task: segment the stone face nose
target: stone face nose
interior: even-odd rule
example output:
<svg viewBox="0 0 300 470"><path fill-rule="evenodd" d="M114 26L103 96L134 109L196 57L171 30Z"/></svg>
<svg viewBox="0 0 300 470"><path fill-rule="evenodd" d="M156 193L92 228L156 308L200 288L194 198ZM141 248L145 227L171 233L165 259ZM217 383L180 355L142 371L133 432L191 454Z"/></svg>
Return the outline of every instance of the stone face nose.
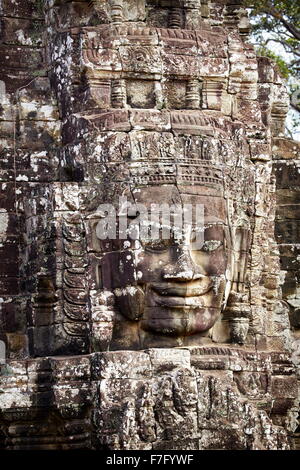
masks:
<svg viewBox="0 0 300 470"><path fill-rule="evenodd" d="M195 264L191 257L188 249L184 249L182 250L178 250L177 258L174 264L168 264L164 267L163 274L163 279L167 280L171 280L176 282L184 282L189 281L198 280L206 276L202 273L201 267Z"/></svg>

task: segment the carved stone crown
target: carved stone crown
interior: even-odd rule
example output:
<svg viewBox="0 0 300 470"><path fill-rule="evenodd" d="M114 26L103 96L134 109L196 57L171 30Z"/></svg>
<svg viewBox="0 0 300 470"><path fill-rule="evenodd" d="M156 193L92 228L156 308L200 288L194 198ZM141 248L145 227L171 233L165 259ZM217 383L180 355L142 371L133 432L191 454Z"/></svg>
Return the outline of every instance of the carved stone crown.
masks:
<svg viewBox="0 0 300 470"><path fill-rule="evenodd" d="M209 162L198 159L183 159L174 161L166 160L158 160L130 162L129 167L129 172L127 177L132 183L145 185L181 183L182 184L197 184L216 187L223 187L223 174L221 168L213 165Z"/></svg>

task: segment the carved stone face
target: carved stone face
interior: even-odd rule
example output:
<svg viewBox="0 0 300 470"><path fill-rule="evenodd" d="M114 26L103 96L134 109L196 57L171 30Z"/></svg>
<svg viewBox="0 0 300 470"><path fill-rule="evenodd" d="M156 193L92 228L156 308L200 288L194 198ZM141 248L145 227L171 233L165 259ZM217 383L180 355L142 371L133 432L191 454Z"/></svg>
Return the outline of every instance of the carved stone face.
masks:
<svg viewBox="0 0 300 470"><path fill-rule="evenodd" d="M112 276L118 280L114 283L116 300L121 317L130 321L135 334L149 345L169 346L197 342L197 338L204 335L213 326L220 314L224 297L228 259L230 250L224 198L216 191L201 186L185 187L180 188L170 185L158 187L142 187L134 191L134 199L137 204L142 204L150 210L152 204L173 204L199 206L204 206L204 226L189 227L178 237L175 230L171 229L169 239L158 237L146 240L140 239L130 243L135 249L128 250L120 255L122 269L126 272L123 277L116 273ZM203 232L202 242L195 244L196 234L195 229ZM117 327L117 335L122 337L122 324Z"/></svg>

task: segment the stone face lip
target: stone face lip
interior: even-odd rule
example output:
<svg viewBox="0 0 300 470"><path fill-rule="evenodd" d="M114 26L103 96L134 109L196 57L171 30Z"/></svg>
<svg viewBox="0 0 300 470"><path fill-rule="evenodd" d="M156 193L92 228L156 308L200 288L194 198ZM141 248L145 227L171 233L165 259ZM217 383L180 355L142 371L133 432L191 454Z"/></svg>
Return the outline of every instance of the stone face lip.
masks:
<svg viewBox="0 0 300 470"><path fill-rule="evenodd" d="M201 297L191 297L169 296L162 296L162 298L160 298L156 297L156 303L159 305L174 308L183 308L181 307L197 308L203 306L203 302L201 302Z"/></svg>
<svg viewBox="0 0 300 470"><path fill-rule="evenodd" d="M299 411L297 380L300 317L299 286L299 184L299 145L284 136L289 99L284 82L270 58L258 57L248 40L249 22L242 2L183 0L176 2L165 0L58 1L44 2L5 0L1 1L1 52L5 60L0 66L0 305L0 449L90 449L131 450L258 449L292 449Z"/></svg>
<svg viewBox="0 0 300 470"><path fill-rule="evenodd" d="M212 288L213 284L211 283L207 286L202 286L201 283L193 282L185 285L181 285L169 283L162 283L164 284L156 283L152 283L151 288L156 291L159 295L164 296L193 297L197 298L202 295L208 292Z"/></svg>

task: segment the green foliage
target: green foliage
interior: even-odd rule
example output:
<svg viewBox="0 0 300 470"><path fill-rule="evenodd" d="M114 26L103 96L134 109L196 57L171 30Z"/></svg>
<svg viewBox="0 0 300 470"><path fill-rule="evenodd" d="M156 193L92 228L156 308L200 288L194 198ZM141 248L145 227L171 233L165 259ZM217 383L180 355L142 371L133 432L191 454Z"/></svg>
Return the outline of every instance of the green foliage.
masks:
<svg viewBox="0 0 300 470"><path fill-rule="evenodd" d="M294 76L299 75L300 61L300 48L299 44L300 38L300 4L299 0L244 0L244 5L250 9L250 16L252 20L252 26L253 36L257 44L264 49L271 50L276 45L280 45L285 57L281 57L285 62L290 74ZM271 42L273 47L270 48Z"/></svg>
<svg viewBox="0 0 300 470"><path fill-rule="evenodd" d="M251 8L251 16L266 15L262 20L265 29L272 31L275 26L276 28L279 24L290 23L294 29L300 29L300 4L298 0L245 0L244 2L245 6ZM287 24L284 26L287 27Z"/></svg>
<svg viewBox="0 0 300 470"><path fill-rule="evenodd" d="M263 46L258 46L260 47L257 47L256 51L259 56L265 56L275 61L279 69L282 76L286 79L288 79L290 75L290 70L287 64L283 59L283 58L273 52L269 49Z"/></svg>
<svg viewBox="0 0 300 470"><path fill-rule="evenodd" d="M252 26L252 38L259 55L267 56L276 62L283 77L287 79L288 86L290 91L291 101L291 106L297 114L298 117L293 116L292 121L292 128L300 127L300 105L295 90L299 88L300 64L300 0L243 0L244 6L249 9Z"/></svg>

